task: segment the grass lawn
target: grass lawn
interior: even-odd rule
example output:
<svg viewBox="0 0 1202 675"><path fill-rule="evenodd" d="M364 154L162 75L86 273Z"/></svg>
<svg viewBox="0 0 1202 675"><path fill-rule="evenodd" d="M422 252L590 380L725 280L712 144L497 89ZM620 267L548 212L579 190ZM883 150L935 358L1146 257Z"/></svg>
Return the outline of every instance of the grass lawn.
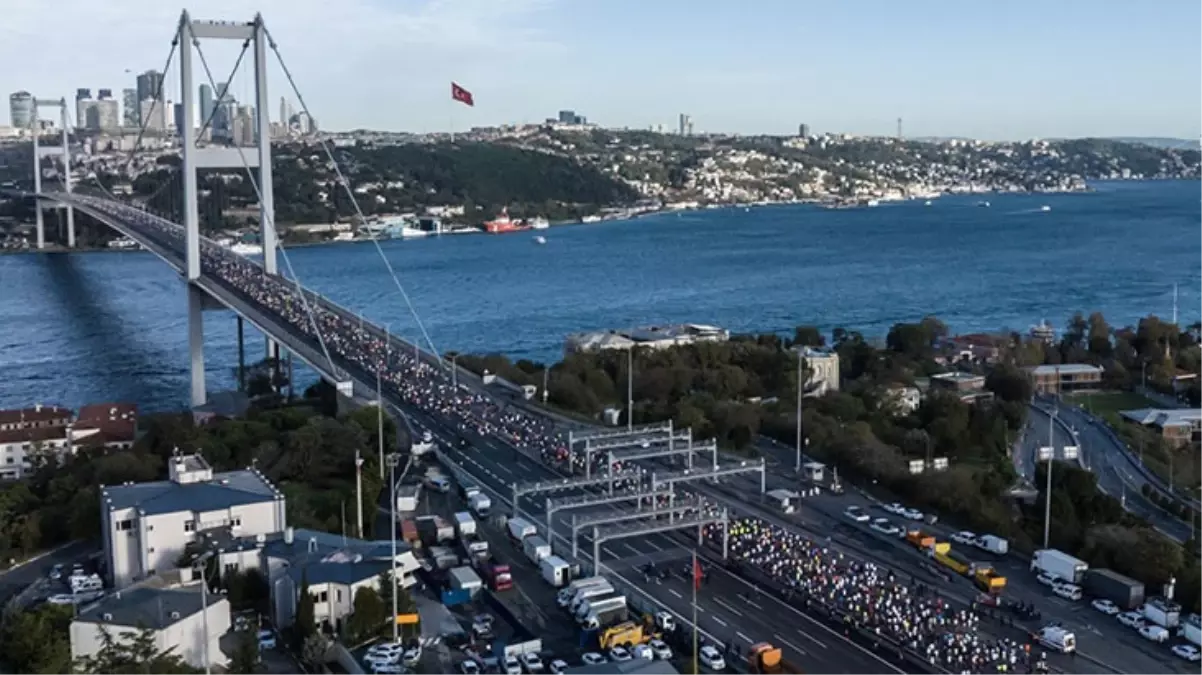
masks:
<svg viewBox="0 0 1202 675"><path fill-rule="evenodd" d="M1131 448L1137 452L1142 448L1143 463L1149 470L1168 481L1170 464L1169 453L1173 455L1172 467L1173 484L1177 486L1198 486L1202 472L1202 459L1197 452L1186 448L1173 450L1160 443L1158 433L1142 429L1122 419L1118 413L1122 411L1144 408L1157 408L1161 406L1139 394L1131 392L1080 393L1065 398L1070 402L1083 408L1106 421L1127 444Z"/></svg>

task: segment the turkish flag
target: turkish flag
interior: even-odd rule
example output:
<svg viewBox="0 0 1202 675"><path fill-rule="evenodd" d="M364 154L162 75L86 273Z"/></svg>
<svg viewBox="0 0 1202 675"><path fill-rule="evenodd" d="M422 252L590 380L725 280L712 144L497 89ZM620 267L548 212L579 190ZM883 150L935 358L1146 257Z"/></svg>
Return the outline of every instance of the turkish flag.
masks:
<svg viewBox="0 0 1202 675"><path fill-rule="evenodd" d="M695 555L693 561L693 582L695 591L700 589L703 578L703 570Z"/></svg>
<svg viewBox="0 0 1202 675"><path fill-rule="evenodd" d="M451 91L452 99L473 107L474 107L474 102L472 94L467 90L456 83L452 81L451 86Z"/></svg>

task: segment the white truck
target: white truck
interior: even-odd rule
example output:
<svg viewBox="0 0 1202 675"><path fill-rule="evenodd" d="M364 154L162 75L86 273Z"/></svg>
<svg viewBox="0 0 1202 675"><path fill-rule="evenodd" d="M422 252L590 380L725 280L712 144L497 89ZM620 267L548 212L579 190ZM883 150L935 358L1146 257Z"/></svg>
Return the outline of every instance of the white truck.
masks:
<svg viewBox="0 0 1202 675"><path fill-rule="evenodd" d="M552 554L552 550L550 544L546 540L539 536L530 536L523 539L523 548L526 556L533 564L538 565L545 558Z"/></svg>
<svg viewBox="0 0 1202 675"><path fill-rule="evenodd" d="M458 567L450 570L449 575L452 588L468 591L473 596L480 592L483 588L483 583L478 574L470 567Z"/></svg>
<svg viewBox="0 0 1202 675"><path fill-rule="evenodd" d="M615 591L612 585L606 580L604 584L589 586L580 589L573 598L569 606L569 610L576 616L580 607L589 600L603 597L613 595Z"/></svg>
<svg viewBox="0 0 1202 675"><path fill-rule="evenodd" d="M468 497L469 508L478 516L486 519L489 515L491 507L491 501L489 497L478 490Z"/></svg>
<svg viewBox="0 0 1202 675"><path fill-rule="evenodd" d="M576 616L578 623L586 630L593 630L622 621L626 618L628 611L625 596L613 596L594 602L587 602L581 607L581 611Z"/></svg>
<svg viewBox="0 0 1202 675"><path fill-rule="evenodd" d="M469 537L475 535L477 531L477 526L475 520L469 512L458 512L454 514L455 526L459 537Z"/></svg>
<svg viewBox="0 0 1202 675"><path fill-rule="evenodd" d="M1005 555L1008 551L1008 540L989 534L978 536L973 543L977 547L983 550L999 555Z"/></svg>
<svg viewBox="0 0 1202 675"><path fill-rule="evenodd" d="M1202 647L1202 617L1196 614L1191 614L1183 621L1179 631L1180 636L1184 638L1195 646Z"/></svg>
<svg viewBox="0 0 1202 675"><path fill-rule="evenodd" d="M540 570L543 578L552 586L557 588L563 586L567 581L570 574L570 567L567 562L558 556L554 555L549 555L540 561Z"/></svg>
<svg viewBox="0 0 1202 675"><path fill-rule="evenodd" d="M508 520L507 524L509 535L515 542L521 542L527 537L535 535L537 531L536 525L524 519L515 517Z"/></svg>
<svg viewBox="0 0 1202 675"><path fill-rule="evenodd" d="M1149 622L1168 629L1176 628L1180 623L1181 605L1158 597L1148 599L1142 607L1142 614Z"/></svg>
<svg viewBox="0 0 1202 675"><path fill-rule="evenodd" d="M570 607L575 598L576 594L583 588L599 585L608 585L608 580L600 576L593 576L574 580L565 587L560 590L557 595L557 602L560 607Z"/></svg>
<svg viewBox="0 0 1202 675"><path fill-rule="evenodd" d="M1030 564L1031 571L1046 573L1057 579L1080 585L1088 568L1088 564L1074 557L1054 549L1044 549L1035 551Z"/></svg>

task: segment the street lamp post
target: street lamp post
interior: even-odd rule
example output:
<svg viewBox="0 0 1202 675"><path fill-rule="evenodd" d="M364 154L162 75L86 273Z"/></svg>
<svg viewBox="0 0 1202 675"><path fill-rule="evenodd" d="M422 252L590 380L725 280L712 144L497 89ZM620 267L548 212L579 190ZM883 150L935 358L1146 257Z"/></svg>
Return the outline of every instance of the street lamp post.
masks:
<svg viewBox="0 0 1202 675"><path fill-rule="evenodd" d="M393 643L399 643L399 626L397 622L398 606L396 564L397 552L396 529L396 499L395 495L396 489L395 470L400 458L397 453L391 453L387 456L390 478L390 504L391 520L390 524L391 538L391 578L390 582L393 586L391 590L392 602L392 615Z"/></svg>
<svg viewBox="0 0 1202 675"><path fill-rule="evenodd" d="M628 347L628 385L627 389L628 407L628 417L627 424L628 432L633 430L633 368L634 362L633 358L634 350L633 344Z"/></svg>
<svg viewBox="0 0 1202 675"><path fill-rule="evenodd" d="M202 645L202 653L205 675L211 675L211 667L209 651L209 631L207 611L207 576L206 569L208 560L214 556L213 551L208 551L194 558L192 568L201 573L202 617L202 630L203 634Z"/></svg>
<svg viewBox="0 0 1202 675"><path fill-rule="evenodd" d="M453 390L457 391L458 382L457 381L457 363L456 363L458 355L457 353L453 353L450 357L452 369Z"/></svg>
<svg viewBox="0 0 1202 675"><path fill-rule="evenodd" d="M803 428L802 409L805 384L804 375L804 359L802 353L803 347L798 346L798 367L797 384L798 388L796 412L797 418L796 427L796 449L795 472L800 474L802 462L803 432Z"/></svg>

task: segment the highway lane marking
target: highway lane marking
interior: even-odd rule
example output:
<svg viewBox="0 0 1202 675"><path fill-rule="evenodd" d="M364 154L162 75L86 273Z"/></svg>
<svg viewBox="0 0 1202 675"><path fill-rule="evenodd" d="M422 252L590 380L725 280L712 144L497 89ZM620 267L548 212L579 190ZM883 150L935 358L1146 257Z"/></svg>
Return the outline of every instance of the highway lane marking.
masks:
<svg viewBox="0 0 1202 675"><path fill-rule="evenodd" d="M624 541L623 546L634 555L638 556L643 554L630 544Z"/></svg>
<svg viewBox="0 0 1202 675"><path fill-rule="evenodd" d="M715 597L713 599L715 603L731 612L736 616L742 616L742 613L737 609L731 606L723 601L719 598Z"/></svg>
<svg viewBox="0 0 1202 675"><path fill-rule="evenodd" d="M801 636L813 642L823 649L828 649L827 645L821 641L814 637L797 629L797 633Z"/></svg>
<svg viewBox="0 0 1202 675"><path fill-rule="evenodd" d="M748 604L758 609L763 610L763 606L753 601L746 599L743 600Z"/></svg>
<svg viewBox="0 0 1202 675"><path fill-rule="evenodd" d="M674 589L668 589L670 593L679 599L683 599L683 595L679 592Z"/></svg>
<svg viewBox="0 0 1202 675"><path fill-rule="evenodd" d="M803 654L809 654L804 649L791 642L778 634L774 634L774 638L780 643Z"/></svg>
<svg viewBox="0 0 1202 675"><path fill-rule="evenodd" d="M728 625L726 622L716 615L712 615L711 617L715 622L724 627L727 627Z"/></svg>
<svg viewBox="0 0 1202 675"><path fill-rule="evenodd" d="M754 645L754 640L747 636L741 632L736 632L736 636L740 638L749 643L753 643Z"/></svg>

